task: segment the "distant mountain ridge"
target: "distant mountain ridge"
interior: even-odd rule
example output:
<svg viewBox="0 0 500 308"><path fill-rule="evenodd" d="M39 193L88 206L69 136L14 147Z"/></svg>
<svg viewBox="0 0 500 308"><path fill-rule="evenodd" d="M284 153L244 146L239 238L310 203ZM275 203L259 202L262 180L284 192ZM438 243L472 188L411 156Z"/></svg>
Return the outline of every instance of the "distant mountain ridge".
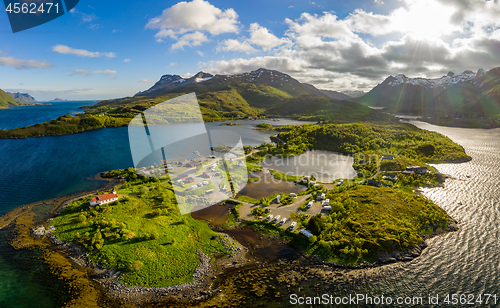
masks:
<svg viewBox="0 0 500 308"><path fill-rule="evenodd" d="M5 92L8 94L13 98L23 103L34 103L38 101L34 98L34 97L27 93L22 93L18 92L14 93L10 92Z"/></svg>
<svg viewBox="0 0 500 308"><path fill-rule="evenodd" d="M338 92L321 90L309 84L302 83L287 74L274 70L261 68L254 71L231 75L214 75L204 72L200 72L189 78L184 78L179 75L164 75L150 88L131 97L100 102L88 107L92 110L97 110L111 114L135 114L155 104L180 95L195 92L205 121L216 121L226 119L239 119L251 117L278 117L282 116L298 118L305 120L330 120L338 123L353 122L357 115L360 120L382 121L388 118L380 112L351 101L349 96Z"/></svg>
<svg viewBox="0 0 500 308"><path fill-rule="evenodd" d="M199 85L199 87L194 87L202 92L218 90L228 86L245 83L269 86L288 93L293 96L304 95L315 95L323 97L331 97L322 91L309 84L304 84L300 82L288 75L275 70L270 70L261 68L254 71L240 74L228 75L214 75L204 72L200 72L189 78L183 78L178 75L163 75L158 82L149 89L138 93L134 96L151 96L165 91L178 92L183 88L190 86Z"/></svg>
<svg viewBox="0 0 500 308"><path fill-rule="evenodd" d="M476 73L469 71L456 75L452 72L439 78L409 78L402 74L394 76L390 76L366 94L357 100L360 103L376 107L384 107L391 113L416 115L435 116L442 112L451 113L463 113L467 110L475 110L479 105L484 104L484 100L488 100L491 108L490 113L497 108L492 105L498 105L498 97L494 99L494 93L483 93L487 91L495 91L500 89L495 87L500 85L500 81L494 78L498 75L497 68L487 72L480 68ZM489 81L485 85L485 80Z"/></svg>
<svg viewBox="0 0 500 308"><path fill-rule="evenodd" d="M150 96L160 92L169 90L188 85L194 83L202 82L211 79L214 75L206 73L200 72L189 78L184 78L178 75L163 75L152 87L145 91L136 93L134 96Z"/></svg>

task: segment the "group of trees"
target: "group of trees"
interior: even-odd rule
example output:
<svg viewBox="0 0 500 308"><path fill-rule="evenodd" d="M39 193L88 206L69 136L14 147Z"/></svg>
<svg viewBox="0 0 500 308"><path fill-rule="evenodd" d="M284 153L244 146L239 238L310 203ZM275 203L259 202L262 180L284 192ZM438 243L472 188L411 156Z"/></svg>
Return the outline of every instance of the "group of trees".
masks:
<svg viewBox="0 0 500 308"><path fill-rule="evenodd" d="M360 153L368 154L373 153L385 154L388 152L402 156L431 162L462 158L467 158L463 148L446 137L438 133L420 129L412 125L403 123L387 125L366 123L355 123L351 124L326 124L320 125L312 124L296 126L290 125L279 128L283 131L277 136L286 143L282 146L285 153L299 154L309 148L327 150L349 155Z"/></svg>

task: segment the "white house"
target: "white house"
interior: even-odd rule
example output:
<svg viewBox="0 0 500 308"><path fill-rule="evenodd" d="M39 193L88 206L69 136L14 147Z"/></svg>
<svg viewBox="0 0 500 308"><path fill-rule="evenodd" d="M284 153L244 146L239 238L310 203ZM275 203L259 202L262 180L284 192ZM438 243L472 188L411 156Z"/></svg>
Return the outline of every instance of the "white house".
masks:
<svg viewBox="0 0 500 308"><path fill-rule="evenodd" d="M119 200L115 190L114 190L110 193L104 194L96 197L90 200L90 205L92 206L105 204Z"/></svg>

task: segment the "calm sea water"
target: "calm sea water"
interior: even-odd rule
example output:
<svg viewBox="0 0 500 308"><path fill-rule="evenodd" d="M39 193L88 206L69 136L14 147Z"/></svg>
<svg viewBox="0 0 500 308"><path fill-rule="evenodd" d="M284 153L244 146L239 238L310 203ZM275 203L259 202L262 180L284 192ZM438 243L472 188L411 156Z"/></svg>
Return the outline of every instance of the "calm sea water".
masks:
<svg viewBox="0 0 500 308"><path fill-rule="evenodd" d="M40 123L52 120L68 113L79 113L84 111L78 107L80 107L95 104L95 101L72 101L68 102L62 102L46 103L42 105L22 106L11 107L7 109L0 109L0 130L13 129L13 128L29 126Z"/></svg>

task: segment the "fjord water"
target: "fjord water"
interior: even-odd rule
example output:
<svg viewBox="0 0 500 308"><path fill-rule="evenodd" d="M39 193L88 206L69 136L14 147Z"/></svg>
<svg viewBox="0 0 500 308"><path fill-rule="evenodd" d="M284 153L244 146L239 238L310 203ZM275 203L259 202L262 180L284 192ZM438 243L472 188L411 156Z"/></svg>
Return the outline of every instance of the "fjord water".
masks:
<svg viewBox="0 0 500 308"><path fill-rule="evenodd" d="M84 111L78 107L93 105L95 101L69 101L65 102L43 103L42 105L22 106L17 106L6 109L0 109L0 130L4 130L29 126L52 120L69 113L79 113Z"/></svg>
<svg viewBox="0 0 500 308"><path fill-rule="evenodd" d="M72 135L19 139L4 139L0 141L0 215L18 206L34 202L65 195L76 192L96 189L101 184L91 179L100 172L133 166L128 137L127 128L121 127L89 131ZM291 120L283 120L279 122L263 121L237 121L243 125L235 126L219 126L220 123L206 123L207 130L224 129L229 129L238 133L245 145L255 145L269 141L270 132L254 130L254 125L264 122L283 125L288 124L305 123ZM166 128L178 132L175 124ZM192 145L194 150L199 150L196 145ZM183 127L189 130L189 125Z"/></svg>

